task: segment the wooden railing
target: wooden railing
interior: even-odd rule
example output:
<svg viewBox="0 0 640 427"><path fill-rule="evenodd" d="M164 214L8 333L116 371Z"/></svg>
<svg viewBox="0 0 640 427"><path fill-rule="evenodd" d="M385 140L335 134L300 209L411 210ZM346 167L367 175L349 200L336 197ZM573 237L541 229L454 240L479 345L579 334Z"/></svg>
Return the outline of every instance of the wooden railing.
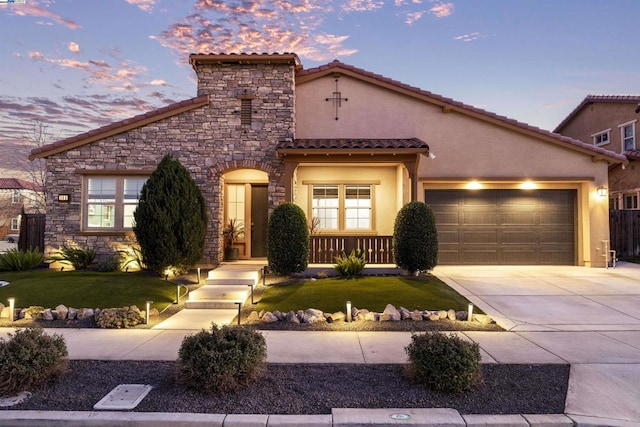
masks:
<svg viewBox="0 0 640 427"><path fill-rule="evenodd" d="M344 252L348 254L355 249L362 249L365 253L366 259L368 264L395 264L392 246L392 236L342 236L320 235L312 235L310 241L310 264L335 264L335 257Z"/></svg>

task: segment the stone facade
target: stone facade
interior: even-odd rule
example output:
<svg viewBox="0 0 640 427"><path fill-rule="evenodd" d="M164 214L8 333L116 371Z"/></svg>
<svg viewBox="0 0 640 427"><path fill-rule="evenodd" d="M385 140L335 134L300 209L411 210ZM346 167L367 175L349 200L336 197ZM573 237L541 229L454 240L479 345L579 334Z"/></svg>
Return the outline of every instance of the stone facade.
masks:
<svg viewBox="0 0 640 427"><path fill-rule="evenodd" d="M220 223L223 217L223 172L241 168L258 169L268 174L269 212L278 204L284 201L285 185L283 181L284 165L275 153L277 142L293 138L294 128L294 64L245 63L223 64L201 62L193 64L198 77L198 95L209 95L208 105L180 113L127 131L49 156L47 160L47 178L49 193L47 199L47 221L45 237L49 252L67 243L94 249L101 258L116 253L119 245L132 243L135 239L132 232L99 232L83 229L82 220L84 177L94 175L119 175L151 173L165 154L171 154L187 168L202 191L208 207L209 224L205 245L205 263L217 263L222 255ZM240 111L242 98L251 99L251 125L241 124ZM70 194L70 203L58 203L57 194Z"/></svg>

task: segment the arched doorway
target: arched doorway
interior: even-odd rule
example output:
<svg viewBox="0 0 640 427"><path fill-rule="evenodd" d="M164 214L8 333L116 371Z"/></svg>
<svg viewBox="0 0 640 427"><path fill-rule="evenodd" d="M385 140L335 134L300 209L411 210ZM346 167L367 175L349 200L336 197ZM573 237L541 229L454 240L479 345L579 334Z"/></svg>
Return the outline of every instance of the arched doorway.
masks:
<svg viewBox="0 0 640 427"><path fill-rule="evenodd" d="M237 242L233 245L239 249L239 259L266 258L266 239L268 216L268 173L254 169L236 169L223 174L224 182L224 225L228 224L232 219L241 229Z"/></svg>

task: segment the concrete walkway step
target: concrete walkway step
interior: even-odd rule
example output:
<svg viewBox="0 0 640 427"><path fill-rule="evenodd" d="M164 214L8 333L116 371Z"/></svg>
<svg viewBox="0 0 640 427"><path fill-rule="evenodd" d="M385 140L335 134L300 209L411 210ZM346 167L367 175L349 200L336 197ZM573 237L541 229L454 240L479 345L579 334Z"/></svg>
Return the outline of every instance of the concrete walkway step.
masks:
<svg viewBox="0 0 640 427"><path fill-rule="evenodd" d="M232 324L236 318L238 312L237 307L234 309L210 309L188 310L182 310L169 318L153 327L154 330L200 330L202 329L209 330L212 322L218 325L225 325Z"/></svg>
<svg viewBox="0 0 640 427"><path fill-rule="evenodd" d="M185 303L185 309L235 309L237 312L238 303L243 304L245 300L240 300L236 301L228 299L209 299L205 300L190 300Z"/></svg>
<svg viewBox="0 0 640 427"><path fill-rule="evenodd" d="M222 299L226 299L245 302L250 293L250 289L248 286L228 285L206 285L189 293L189 301L217 300Z"/></svg>

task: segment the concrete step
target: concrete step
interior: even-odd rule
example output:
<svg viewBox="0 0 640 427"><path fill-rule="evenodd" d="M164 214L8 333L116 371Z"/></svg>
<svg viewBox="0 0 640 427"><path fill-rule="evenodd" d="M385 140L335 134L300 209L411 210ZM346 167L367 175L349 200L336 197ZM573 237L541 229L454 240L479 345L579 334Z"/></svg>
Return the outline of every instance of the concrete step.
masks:
<svg viewBox="0 0 640 427"><path fill-rule="evenodd" d="M210 271L208 273L207 279L237 279L252 280L255 285L261 277L262 268L258 266L245 266L233 268L226 265Z"/></svg>
<svg viewBox="0 0 640 427"><path fill-rule="evenodd" d="M217 278L208 278L204 281L206 286L224 286L229 285L236 286L240 286L257 285L257 280L250 278L239 278L233 277L225 278L221 278L215 277Z"/></svg>
<svg viewBox="0 0 640 427"><path fill-rule="evenodd" d="M247 286L227 285L218 285L214 286L210 285L205 285L189 293L189 301L200 300L207 300L224 299L236 301L245 301L250 294L251 289Z"/></svg>
<svg viewBox="0 0 640 427"><path fill-rule="evenodd" d="M232 300L222 299L216 300L188 300L185 304L185 308L190 309L236 309L237 311L238 305Z"/></svg>

